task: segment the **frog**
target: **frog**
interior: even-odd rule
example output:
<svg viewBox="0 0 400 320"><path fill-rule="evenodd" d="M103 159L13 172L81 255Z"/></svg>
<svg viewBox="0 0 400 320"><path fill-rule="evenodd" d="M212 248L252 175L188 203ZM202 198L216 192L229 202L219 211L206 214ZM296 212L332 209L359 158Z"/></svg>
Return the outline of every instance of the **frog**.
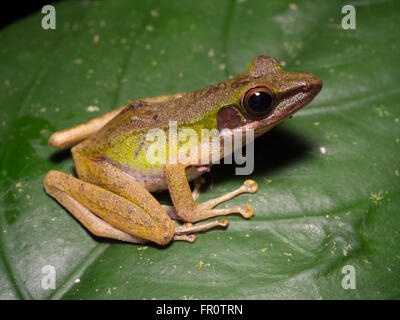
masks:
<svg viewBox="0 0 400 320"><path fill-rule="evenodd" d="M247 204L230 208L214 208L220 204L243 193L256 193L258 186L254 180L248 179L238 188L219 197L197 204L204 172L209 172L214 163L202 155L188 157L188 161L172 161L173 153L166 147L166 162L149 162L148 152L154 142L148 139L148 133L155 130L168 131L172 122L179 133L187 128L198 134L203 129L214 130L214 142L229 134L243 134L252 130L255 139L287 119L312 101L322 88L322 79L311 73L285 71L277 60L264 54L254 58L243 73L216 84L191 92L182 92L132 100L127 104L84 123L52 134L49 139L49 145L56 148L64 148L72 146L71 150L76 176L55 170L49 171L44 178L44 191L56 200L80 222L93 236L137 244L152 243L163 247L174 241L195 242L197 233L216 227L226 228L230 222L226 219L210 219L236 213L249 220L254 215L254 209ZM168 190L173 205L162 205L156 198L156 192ZM221 147L208 150L221 159L224 155ZM191 148L197 148L203 143L195 140ZM247 140L240 147L246 146Z"/></svg>

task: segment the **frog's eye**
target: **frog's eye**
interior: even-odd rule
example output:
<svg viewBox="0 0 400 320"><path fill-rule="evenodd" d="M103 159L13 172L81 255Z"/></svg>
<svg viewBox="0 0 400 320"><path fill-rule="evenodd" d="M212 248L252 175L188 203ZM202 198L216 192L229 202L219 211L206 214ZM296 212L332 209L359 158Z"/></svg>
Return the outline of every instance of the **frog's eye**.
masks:
<svg viewBox="0 0 400 320"><path fill-rule="evenodd" d="M269 113L273 110L274 102L274 96L272 92L269 88L263 87L256 87L247 91L243 96L242 103L247 112L252 116L264 116Z"/></svg>

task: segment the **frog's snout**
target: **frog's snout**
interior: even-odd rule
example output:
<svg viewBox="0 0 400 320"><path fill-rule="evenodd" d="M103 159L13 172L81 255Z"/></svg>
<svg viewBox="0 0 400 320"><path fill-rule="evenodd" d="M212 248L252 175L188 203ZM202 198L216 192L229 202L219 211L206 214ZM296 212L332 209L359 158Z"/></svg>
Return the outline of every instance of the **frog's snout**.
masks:
<svg viewBox="0 0 400 320"><path fill-rule="evenodd" d="M322 87L322 81L319 77L315 75L310 73L303 74L303 80L300 85L301 91L308 95L311 98L315 97L320 91Z"/></svg>
<svg viewBox="0 0 400 320"><path fill-rule="evenodd" d="M311 92L313 95L314 96L318 94L322 88L322 81L319 77L312 74L310 75L312 75L311 79L306 82L308 82L309 92Z"/></svg>
<svg viewBox="0 0 400 320"><path fill-rule="evenodd" d="M295 103L298 107L303 106L312 100L320 91L322 87L322 80L317 76L311 73L295 73L288 73L293 77L291 82L284 89L280 91L279 98L282 100L288 100L286 105L289 106Z"/></svg>

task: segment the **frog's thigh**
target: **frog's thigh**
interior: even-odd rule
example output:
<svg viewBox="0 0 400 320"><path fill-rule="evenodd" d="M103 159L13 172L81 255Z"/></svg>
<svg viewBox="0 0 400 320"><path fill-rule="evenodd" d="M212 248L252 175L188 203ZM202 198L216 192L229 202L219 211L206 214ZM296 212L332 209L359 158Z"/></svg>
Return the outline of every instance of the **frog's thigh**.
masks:
<svg viewBox="0 0 400 320"><path fill-rule="evenodd" d="M153 196L150 192L145 189L136 179L104 158L93 158L84 156L73 149L73 154L76 172L80 179L99 186L116 194L128 200L137 205L147 212L148 216L160 224L173 225L171 219L157 200Z"/></svg>
<svg viewBox="0 0 400 320"><path fill-rule="evenodd" d="M97 132L106 124L118 115L126 106L123 106L118 108L100 116L93 119L85 123L77 125L77 126L53 133L49 139L49 145L59 148L63 148L74 144L84 140L91 136Z"/></svg>
<svg viewBox="0 0 400 320"><path fill-rule="evenodd" d="M125 105L106 113L87 122L68 129L67 129L53 133L49 140L49 145L59 148L63 148L77 143L86 139L91 136L97 132L129 105ZM173 94L151 97L142 99L143 101L153 103L160 103L174 100L175 99L180 98L186 94L182 92Z"/></svg>
<svg viewBox="0 0 400 320"><path fill-rule="evenodd" d="M157 217L151 216L138 205L110 191L58 171L51 171L46 174L44 184L46 192L53 197L64 206L87 228L96 235L132 242L151 241L163 245L168 243L174 238L174 228L172 220L165 221Z"/></svg>

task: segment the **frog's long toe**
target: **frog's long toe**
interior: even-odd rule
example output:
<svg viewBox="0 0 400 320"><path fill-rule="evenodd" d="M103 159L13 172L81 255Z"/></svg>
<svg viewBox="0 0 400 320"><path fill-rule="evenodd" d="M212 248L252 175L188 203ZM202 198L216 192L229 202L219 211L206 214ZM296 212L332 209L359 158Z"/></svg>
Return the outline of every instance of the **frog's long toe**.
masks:
<svg viewBox="0 0 400 320"><path fill-rule="evenodd" d="M255 193L258 189L258 184L253 180L247 179L249 180L245 180L242 186L217 198L207 201L198 205L200 209L211 209L221 203L229 200L235 197L240 194L245 193ZM251 206L247 205L226 209L214 209L213 211L221 213L215 215L222 215L232 213L240 213L243 217L248 218L252 217L254 211Z"/></svg>
<svg viewBox="0 0 400 320"><path fill-rule="evenodd" d="M234 213L238 213L244 217L244 218L248 219L252 217L254 213L254 209L249 205L245 205L243 206L238 206L230 208L216 209L212 209L213 216L217 216L226 215Z"/></svg>
<svg viewBox="0 0 400 320"><path fill-rule="evenodd" d="M229 222L230 221L223 219L225 220L217 220L209 222L196 225L194 225L190 223L186 223L181 226L175 228L175 236L180 235L190 234L194 232L196 232L205 231L214 227L222 227L224 228L228 226Z"/></svg>

